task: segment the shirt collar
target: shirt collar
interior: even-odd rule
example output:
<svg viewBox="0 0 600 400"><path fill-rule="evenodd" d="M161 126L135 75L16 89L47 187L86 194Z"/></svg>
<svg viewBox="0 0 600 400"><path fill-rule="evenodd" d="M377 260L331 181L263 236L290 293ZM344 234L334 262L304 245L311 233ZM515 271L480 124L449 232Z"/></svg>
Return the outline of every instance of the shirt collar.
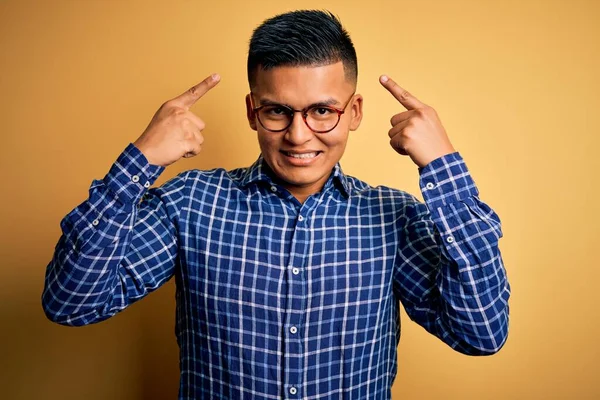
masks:
<svg viewBox="0 0 600 400"><path fill-rule="evenodd" d="M253 183L264 182L271 184L275 181L275 177L274 173L265 161L262 153L255 162L248 168L242 178L240 185L242 187L246 187ZM349 196L351 192L351 186L348 178L343 172L338 161L334 167L330 176L323 189L325 191L334 185L339 188L344 195Z"/></svg>

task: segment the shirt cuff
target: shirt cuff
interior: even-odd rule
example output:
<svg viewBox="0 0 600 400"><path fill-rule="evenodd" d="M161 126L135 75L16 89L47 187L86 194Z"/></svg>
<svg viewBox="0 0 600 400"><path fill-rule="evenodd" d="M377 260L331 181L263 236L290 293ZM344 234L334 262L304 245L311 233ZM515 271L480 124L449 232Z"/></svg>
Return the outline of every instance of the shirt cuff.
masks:
<svg viewBox="0 0 600 400"><path fill-rule="evenodd" d="M462 157L457 151L438 158L434 160L424 167L419 169L420 176L420 180L419 184L425 201L428 205L435 208L446 205L450 203L462 201L473 196L478 196L479 192Z"/></svg>
<svg viewBox="0 0 600 400"><path fill-rule="evenodd" d="M140 201L145 192L156 180L166 167L150 164L141 151L131 143L130 143L121 154L108 172L103 181L106 186L111 190L123 205L133 205Z"/></svg>

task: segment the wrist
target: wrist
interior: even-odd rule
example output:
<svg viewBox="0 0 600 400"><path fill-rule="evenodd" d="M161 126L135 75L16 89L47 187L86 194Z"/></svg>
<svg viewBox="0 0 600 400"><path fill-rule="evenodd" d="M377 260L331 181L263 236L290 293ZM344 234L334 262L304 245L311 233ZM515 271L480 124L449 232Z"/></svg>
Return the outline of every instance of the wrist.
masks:
<svg viewBox="0 0 600 400"><path fill-rule="evenodd" d="M144 145L143 141L138 140L133 143L132 143L140 152L145 157L149 164L164 167L160 164L159 164L153 156L151 151Z"/></svg>

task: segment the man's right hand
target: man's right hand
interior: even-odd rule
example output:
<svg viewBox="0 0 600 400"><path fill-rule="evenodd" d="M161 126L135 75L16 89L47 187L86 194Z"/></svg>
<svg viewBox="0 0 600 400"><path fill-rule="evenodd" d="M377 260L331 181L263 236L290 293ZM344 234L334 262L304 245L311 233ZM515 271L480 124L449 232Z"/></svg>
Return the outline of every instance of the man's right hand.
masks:
<svg viewBox="0 0 600 400"><path fill-rule="evenodd" d="M218 84L221 77L217 74L213 74L200 83L194 86L179 96L164 103L155 114L148 126L140 137L133 143L144 155L151 164L165 167L177 161L182 157L193 157L199 153L204 139L202 135L205 124L201 119L189 110L201 97Z"/></svg>

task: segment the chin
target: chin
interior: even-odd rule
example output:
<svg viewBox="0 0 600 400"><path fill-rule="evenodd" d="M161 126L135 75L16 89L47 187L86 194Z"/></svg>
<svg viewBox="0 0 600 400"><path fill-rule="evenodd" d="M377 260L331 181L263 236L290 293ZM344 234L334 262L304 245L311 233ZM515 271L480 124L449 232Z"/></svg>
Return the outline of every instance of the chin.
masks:
<svg viewBox="0 0 600 400"><path fill-rule="evenodd" d="M314 184L319 181L318 174L298 173L286 173L284 172L280 174L278 173L278 177L287 183L294 186L308 186Z"/></svg>

